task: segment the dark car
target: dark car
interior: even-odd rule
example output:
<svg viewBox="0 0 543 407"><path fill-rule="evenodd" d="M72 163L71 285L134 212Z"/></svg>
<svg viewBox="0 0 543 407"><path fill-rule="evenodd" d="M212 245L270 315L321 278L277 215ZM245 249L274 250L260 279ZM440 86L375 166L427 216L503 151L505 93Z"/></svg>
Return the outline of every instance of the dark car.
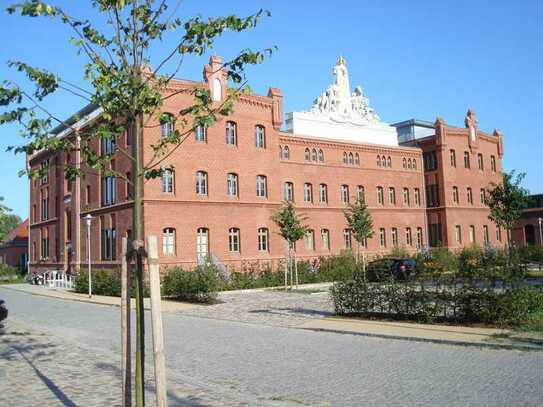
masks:
<svg viewBox="0 0 543 407"><path fill-rule="evenodd" d="M397 280L406 280L413 277L416 273L416 266L417 268L416 260L410 258L388 257L370 262L367 267L367 276L369 281L384 281L392 279Z"/></svg>
<svg viewBox="0 0 543 407"><path fill-rule="evenodd" d="M0 300L0 322L6 319L8 315L8 310L5 304L5 302L4 300Z"/></svg>

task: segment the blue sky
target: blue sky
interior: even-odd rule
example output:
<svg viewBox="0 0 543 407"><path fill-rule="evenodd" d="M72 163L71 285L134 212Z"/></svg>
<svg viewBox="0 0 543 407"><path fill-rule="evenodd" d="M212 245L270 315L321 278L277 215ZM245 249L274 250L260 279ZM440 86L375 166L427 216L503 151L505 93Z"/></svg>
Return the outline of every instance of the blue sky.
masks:
<svg viewBox="0 0 543 407"><path fill-rule="evenodd" d="M505 134L505 168L527 172L526 185L532 193L543 192L542 171L543 132L539 123L543 106L543 2L539 0L514 2L502 0L454 1L334 1L258 1L184 0L178 14L183 19L196 13L215 16L227 13L249 14L263 7L273 14L251 33L225 35L212 52L229 58L245 47L257 49L276 45L278 49L270 60L247 71L250 86L255 92L266 94L269 85L283 90L285 111L307 109L315 97L321 93L331 80L331 68L341 53L347 61L352 87L360 84L383 121L392 123L413 117L433 121L440 115L449 124L461 126L468 106L476 110L481 128L486 131L500 128ZM78 56L66 39L71 35L67 28L46 20L14 17L1 13L0 18L0 78L20 79L3 63L10 59L22 60L58 73L65 78L83 85L81 68L84 58ZM16 127L2 127L0 131L0 196L4 196L8 205L20 216L28 216L28 182L16 175L24 166L24 158L4 151L7 146L21 143ZM47 107L63 118L78 110L85 102L66 94L60 94L47 101ZM200 80L206 57L187 59L179 77ZM49 1L65 7L74 15L96 18L83 1ZM170 35L161 43L157 43L150 53L155 64L175 43L175 37ZM3 7L16 0L0 0Z"/></svg>

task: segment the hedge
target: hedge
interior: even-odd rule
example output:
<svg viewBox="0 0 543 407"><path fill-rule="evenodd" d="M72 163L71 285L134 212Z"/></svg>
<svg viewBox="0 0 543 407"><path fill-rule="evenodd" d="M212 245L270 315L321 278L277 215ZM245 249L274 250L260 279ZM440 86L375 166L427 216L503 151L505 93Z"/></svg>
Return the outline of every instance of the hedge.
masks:
<svg viewBox="0 0 543 407"><path fill-rule="evenodd" d="M220 284L217 267L211 266L200 266L193 270L187 271L179 267L169 269L163 280L162 287L162 296L177 300L181 300L204 303L211 303L215 301Z"/></svg>
<svg viewBox="0 0 543 407"><path fill-rule="evenodd" d="M121 297L121 277L119 269L112 270L108 269L96 269L91 270L92 280L92 293L96 295L111 296ZM78 293L88 293L88 270L81 270L76 273L74 284L74 291ZM149 288L146 284L144 287L144 296L149 297ZM133 278L132 281L132 297L135 297L135 286Z"/></svg>

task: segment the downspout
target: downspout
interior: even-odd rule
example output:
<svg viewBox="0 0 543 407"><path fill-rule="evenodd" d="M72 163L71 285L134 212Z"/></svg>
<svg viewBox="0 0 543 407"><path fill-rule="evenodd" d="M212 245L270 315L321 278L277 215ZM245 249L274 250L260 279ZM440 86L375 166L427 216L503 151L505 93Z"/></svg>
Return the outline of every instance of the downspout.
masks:
<svg viewBox="0 0 543 407"><path fill-rule="evenodd" d="M75 202L71 202L74 209L76 222L74 222L76 226L75 237L76 235L76 269L79 270L81 266L81 221L82 223L81 214L81 179L79 176L75 178ZM76 129L76 168L78 175L81 167L81 154L80 150L81 146L81 138L78 131Z"/></svg>

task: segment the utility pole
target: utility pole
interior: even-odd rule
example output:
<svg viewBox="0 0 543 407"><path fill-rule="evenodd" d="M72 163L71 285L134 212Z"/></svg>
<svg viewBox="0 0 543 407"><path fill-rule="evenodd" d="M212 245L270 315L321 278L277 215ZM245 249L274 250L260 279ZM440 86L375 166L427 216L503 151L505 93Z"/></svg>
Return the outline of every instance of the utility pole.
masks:
<svg viewBox="0 0 543 407"><path fill-rule="evenodd" d="M91 224L93 217L89 214L87 214L85 218L86 223L87 227L87 245L88 267L88 294L89 298L92 298L92 283L91 260Z"/></svg>

